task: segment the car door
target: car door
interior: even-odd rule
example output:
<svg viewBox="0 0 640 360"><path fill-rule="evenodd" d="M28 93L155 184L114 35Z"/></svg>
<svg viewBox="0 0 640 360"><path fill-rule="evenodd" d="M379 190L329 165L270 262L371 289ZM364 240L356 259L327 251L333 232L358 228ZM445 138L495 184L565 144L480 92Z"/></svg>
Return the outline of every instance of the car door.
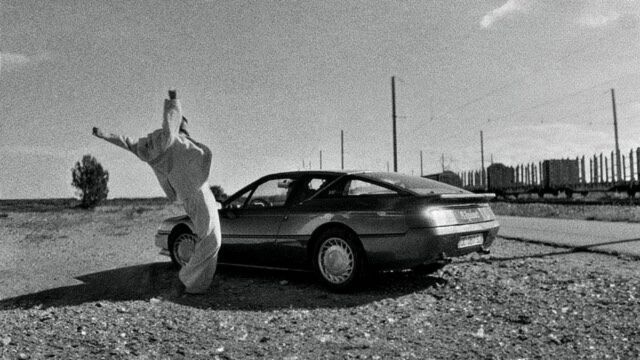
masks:
<svg viewBox="0 0 640 360"><path fill-rule="evenodd" d="M307 266L307 244L313 231L322 224L326 209L306 206L306 201L316 193L324 185L331 182L337 176L325 175L321 175L311 176L300 178L292 188L290 196L287 202L287 212L281 224L276 241L276 252L274 256L282 266L293 268L303 268Z"/></svg>
<svg viewBox="0 0 640 360"><path fill-rule="evenodd" d="M277 266L273 255L276 237L281 223L286 213L285 206L291 185L295 180L290 177L279 177L266 179L250 188L227 203L225 208L221 210L222 247L220 253L220 262L261 266Z"/></svg>

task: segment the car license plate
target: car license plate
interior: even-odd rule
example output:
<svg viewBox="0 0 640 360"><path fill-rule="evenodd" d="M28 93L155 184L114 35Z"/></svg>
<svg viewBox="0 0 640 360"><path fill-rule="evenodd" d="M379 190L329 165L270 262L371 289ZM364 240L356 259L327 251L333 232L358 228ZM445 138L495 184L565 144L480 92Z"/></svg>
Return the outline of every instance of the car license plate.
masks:
<svg viewBox="0 0 640 360"><path fill-rule="evenodd" d="M458 243L458 248L464 248L473 246L482 245L484 241L484 238L482 234L475 234L473 235L466 235L461 237Z"/></svg>
<svg viewBox="0 0 640 360"><path fill-rule="evenodd" d="M477 222L482 221L482 215L478 209L473 208L471 209L459 209L455 211L455 215L457 220L462 223L473 223Z"/></svg>

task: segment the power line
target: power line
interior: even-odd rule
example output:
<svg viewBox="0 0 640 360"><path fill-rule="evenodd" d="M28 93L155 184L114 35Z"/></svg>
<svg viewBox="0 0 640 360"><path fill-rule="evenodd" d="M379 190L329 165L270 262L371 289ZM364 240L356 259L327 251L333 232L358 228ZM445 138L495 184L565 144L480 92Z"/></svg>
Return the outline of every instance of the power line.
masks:
<svg viewBox="0 0 640 360"><path fill-rule="evenodd" d="M499 120L510 117L543 107L543 106L558 103L568 98L576 96L585 92L599 87L609 83L613 81L628 77L631 74L626 74L616 78L612 78L589 87L578 90L559 97L542 102L526 108L503 115L496 117L491 117L491 121ZM634 74L640 74L639 72Z"/></svg>
<svg viewBox="0 0 640 360"><path fill-rule="evenodd" d="M434 118L437 119L461 110L484 99L491 97L504 90L520 82L524 79L548 69L548 64L540 64L539 68L515 79L511 80L496 88L491 89L487 92L460 105L449 107L446 111L435 116ZM580 53L584 52L590 48L581 48L570 52L553 61L552 64L556 65L574 55ZM611 36L604 35L597 40L596 45ZM466 88L472 88L471 86Z"/></svg>

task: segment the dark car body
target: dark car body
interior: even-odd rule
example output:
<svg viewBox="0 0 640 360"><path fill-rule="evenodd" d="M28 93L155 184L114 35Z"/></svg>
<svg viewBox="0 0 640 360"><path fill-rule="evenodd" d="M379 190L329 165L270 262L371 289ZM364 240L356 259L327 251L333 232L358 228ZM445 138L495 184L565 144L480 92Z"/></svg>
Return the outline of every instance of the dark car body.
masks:
<svg viewBox="0 0 640 360"><path fill-rule="evenodd" d="M317 270L330 261L336 261L340 270L345 261L370 270L387 270L411 268L475 252L486 252L497 234L499 226L488 204L491 194L474 194L453 186L424 178L384 172L300 171L273 174L263 177L240 190L223 202L219 211L222 234L222 247L219 254L219 263L280 268ZM173 245L178 236L193 227L186 216L164 220L156 236L156 244L171 255L173 260L179 265L188 259L180 259L179 248ZM324 253L318 253L323 247L317 244L327 237L335 238L338 243L326 244ZM338 242L342 238L349 239L344 242Z"/></svg>

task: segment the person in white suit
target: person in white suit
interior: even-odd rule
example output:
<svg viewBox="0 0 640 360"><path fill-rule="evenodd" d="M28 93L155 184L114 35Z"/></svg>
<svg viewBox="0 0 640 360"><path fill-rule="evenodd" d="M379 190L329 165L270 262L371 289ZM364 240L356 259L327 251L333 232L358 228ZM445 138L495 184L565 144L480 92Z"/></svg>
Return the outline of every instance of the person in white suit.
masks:
<svg viewBox="0 0 640 360"><path fill-rule="evenodd" d="M179 278L184 287L180 292L184 291L188 294L202 294L207 292L215 275L218 254L221 244L221 236L218 212L219 205L211 192L208 180L212 157L210 148L192 139L187 130L187 119L182 116L180 101L175 96L175 91L169 91L169 99L165 99L162 128L154 131L146 136L138 139L112 134L106 134L99 128L93 128L93 135L132 152L140 159L150 165L167 197L172 201L179 199L183 204L184 208L194 225L194 229L198 239L195 244L193 253L187 264L180 269Z"/></svg>

